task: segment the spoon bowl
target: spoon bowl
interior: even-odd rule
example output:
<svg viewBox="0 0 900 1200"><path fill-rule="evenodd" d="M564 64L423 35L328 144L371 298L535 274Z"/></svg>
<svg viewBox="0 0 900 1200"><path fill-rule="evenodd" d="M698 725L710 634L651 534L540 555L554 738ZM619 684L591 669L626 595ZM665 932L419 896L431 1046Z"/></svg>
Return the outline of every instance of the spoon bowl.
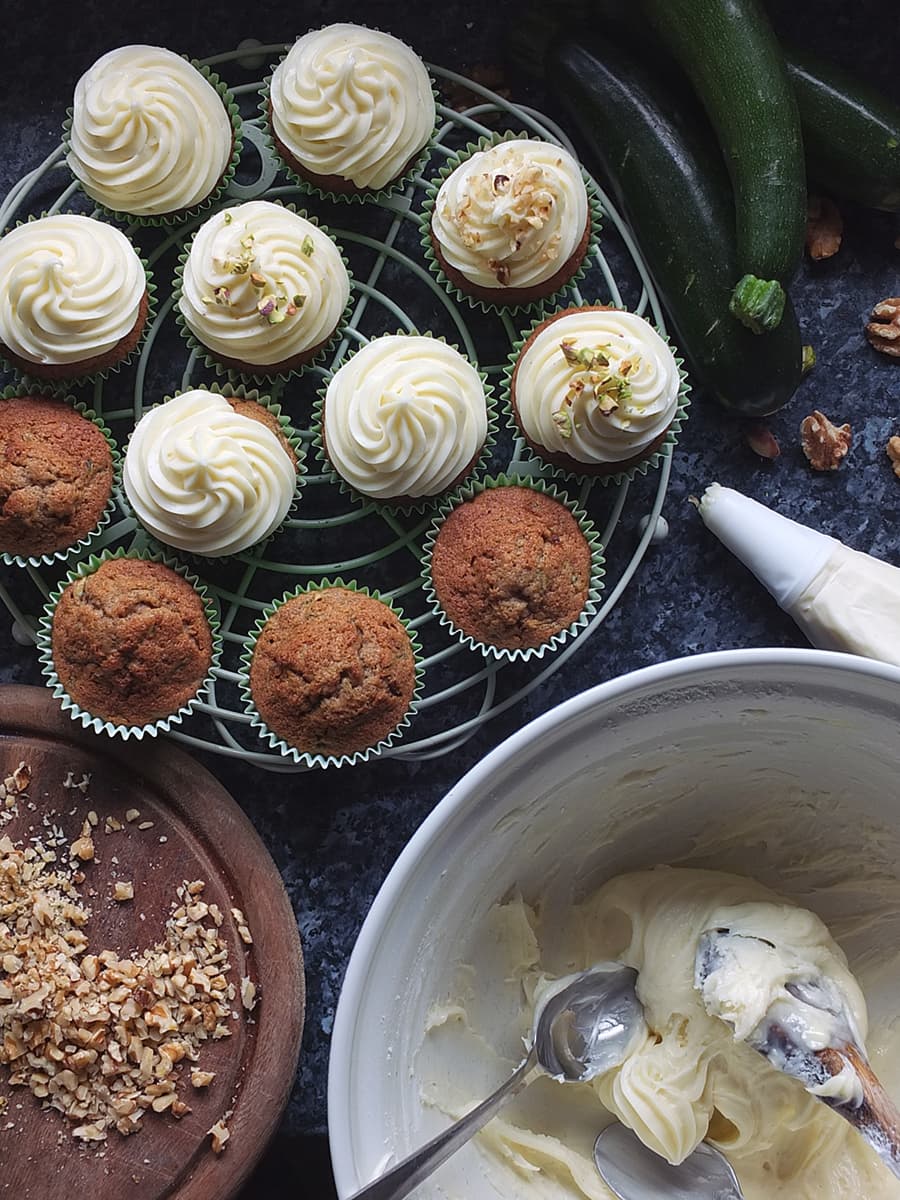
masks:
<svg viewBox="0 0 900 1200"><path fill-rule="evenodd" d="M680 1164L674 1166L645 1146L633 1132L622 1124L613 1123L601 1132L594 1143L593 1158L602 1179L619 1200L743 1200L743 1194L732 1167L718 1150L704 1142Z"/></svg>

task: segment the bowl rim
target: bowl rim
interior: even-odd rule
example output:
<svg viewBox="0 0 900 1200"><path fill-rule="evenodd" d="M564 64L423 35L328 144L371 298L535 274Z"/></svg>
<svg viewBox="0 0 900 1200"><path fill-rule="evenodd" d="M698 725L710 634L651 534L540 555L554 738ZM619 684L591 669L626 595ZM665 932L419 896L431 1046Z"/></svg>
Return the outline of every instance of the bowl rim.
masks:
<svg viewBox="0 0 900 1200"><path fill-rule="evenodd" d="M693 675L725 670L747 672L760 668L821 668L859 677L875 678L900 686L900 667L849 653L798 647L755 647L710 651L667 660L632 670L594 685L546 710L506 737L466 771L433 808L407 841L379 888L361 926L350 955L336 1005L331 1038L327 1078L327 1121L330 1154L338 1197L350 1197L359 1186L354 1168L350 1122L350 1084L355 1021L384 927L418 862L434 843L449 820L481 793L494 773L522 751L537 743L550 729L598 705L615 702L649 685L664 689L677 680L679 684L688 683Z"/></svg>

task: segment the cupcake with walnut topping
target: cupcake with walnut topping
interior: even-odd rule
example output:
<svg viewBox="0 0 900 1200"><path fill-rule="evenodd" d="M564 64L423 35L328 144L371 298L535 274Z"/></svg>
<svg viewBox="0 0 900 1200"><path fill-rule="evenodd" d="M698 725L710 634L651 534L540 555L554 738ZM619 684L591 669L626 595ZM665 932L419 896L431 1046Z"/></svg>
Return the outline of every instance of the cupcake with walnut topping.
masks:
<svg viewBox="0 0 900 1200"><path fill-rule="evenodd" d="M341 323L350 295L350 279L340 249L323 228L286 205L264 200L255 200L216 212L198 228L184 259L176 284L178 317L190 336L206 351L209 362L254 377L285 376L311 362L327 346Z"/></svg>
<svg viewBox="0 0 900 1200"><path fill-rule="evenodd" d="M537 457L572 475L581 477L620 478L637 468L647 469L667 442L674 441L688 404L688 389L678 360L667 342L646 319L636 314L600 304L565 309L537 322L521 346L512 352L509 371L508 400L516 428Z"/></svg>
<svg viewBox="0 0 900 1200"><path fill-rule="evenodd" d="M551 297L580 274L591 242L596 216L580 165L566 149L539 139L508 135L493 144L483 141L459 161L451 161L431 187L423 213L423 242L431 267L464 297L497 307L526 306Z"/></svg>

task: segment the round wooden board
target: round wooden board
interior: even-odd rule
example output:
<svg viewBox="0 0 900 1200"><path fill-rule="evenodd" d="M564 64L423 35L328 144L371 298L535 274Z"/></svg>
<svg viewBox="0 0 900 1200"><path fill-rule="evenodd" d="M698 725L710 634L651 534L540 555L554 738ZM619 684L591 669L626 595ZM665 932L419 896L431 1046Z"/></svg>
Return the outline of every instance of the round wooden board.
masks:
<svg viewBox="0 0 900 1200"><path fill-rule="evenodd" d="M147 1112L140 1132L125 1138L112 1129L105 1143L84 1146L72 1138L72 1126L57 1112L42 1108L26 1086L9 1087L9 1069L0 1065L0 1094L8 1103L0 1112L0 1195L23 1200L66 1200L81 1195L113 1200L229 1200L246 1180L278 1125L294 1082L302 1032L305 996L302 952L295 917L276 866L254 828L232 797L205 768L165 741L124 742L80 729L42 687L0 686L0 780L25 762L33 778L12 819L0 809L0 834L19 844L46 830L44 817L60 826L70 840L77 837L88 811L97 813L95 862L86 864L82 898L93 909L86 930L91 953L108 947L123 956L161 941L166 920L176 906L176 888L184 881L205 880L204 900L217 903L226 917L220 931L228 945L233 983L246 974L258 985L259 1001L249 1017L236 997L230 1037L205 1043L198 1066L217 1073L210 1088L197 1091L186 1080L178 1090L193 1110L180 1120ZM208 1130L228 1112L229 1141L220 1156L213 1153ZM115 879L134 882L134 902L116 904L110 896ZM242 909L254 942L245 946L229 910ZM63 784L69 776L75 781L90 775L87 793ZM107 815L123 823L122 831L104 832ZM140 809L140 818L126 823L125 812Z"/></svg>

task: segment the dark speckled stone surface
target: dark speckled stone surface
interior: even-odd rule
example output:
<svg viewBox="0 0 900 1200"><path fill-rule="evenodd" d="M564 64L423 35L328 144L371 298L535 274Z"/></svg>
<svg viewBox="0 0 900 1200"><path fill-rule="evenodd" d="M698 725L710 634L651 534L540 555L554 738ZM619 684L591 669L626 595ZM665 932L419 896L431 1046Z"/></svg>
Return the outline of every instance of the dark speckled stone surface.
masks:
<svg viewBox="0 0 900 1200"><path fill-rule="evenodd" d="M860 549L896 562L900 487L883 450L889 434L900 433L900 362L879 356L864 342L863 325L873 303L900 290L894 218L847 208L844 246L836 258L817 266L804 265L792 291L807 340L815 345L819 363L788 407L768 422L782 446L781 458L765 463L747 449L741 423L698 393L676 454L666 504L670 538L651 548L623 598L594 636L539 690L490 723L453 755L415 764L383 760L351 771L281 777L211 754L198 754L250 814L285 877L305 946L309 1003L298 1081L281 1130L245 1195L282 1194L285 1178L305 1181L296 1194L328 1196L331 1188L325 1137L327 1057L334 1009L349 953L369 904L406 840L453 782L514 728L588 686L655 661L726 647L805 644L803 638L746 571L706 532L688 498L714 480L733 486ZM155 42L198 57L233 48L245 37L281 43L318 24L346 18L386 28L409 41L428 61L465 71L476 64L503 62L505 33L519 8L506 0L490 5L464 0L415 7L384 0L257 6L191 6L164 1L141 6L88 0L78 6L35 5L4 26L6 73L0 96L0 196L53 150L76 78L102 51L131 41ZM783 33L864 72L899 100L900 25L889 6L865 2L772 3L772 17ZM853 451L838 473L811 473L799 448L798 422L815 407L854 427ZM0 681L40 682L34 650L13 644L6 619L0 611ZM653 479L636 483L610 555L612 569L631 554L639 519L652 503ZM4 568L4 580L27 606L27 589ZM546 102L512 74L516 96Z"/></svg>

